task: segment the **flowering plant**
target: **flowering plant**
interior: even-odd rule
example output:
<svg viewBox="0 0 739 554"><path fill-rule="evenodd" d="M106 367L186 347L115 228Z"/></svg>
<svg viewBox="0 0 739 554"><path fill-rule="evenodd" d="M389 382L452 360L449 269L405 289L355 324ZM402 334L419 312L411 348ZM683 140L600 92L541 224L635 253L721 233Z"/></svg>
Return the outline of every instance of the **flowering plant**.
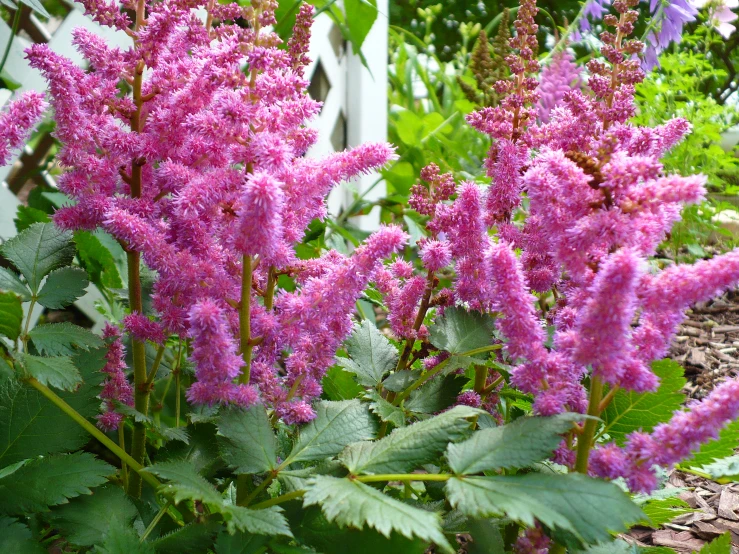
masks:
<svg viewBox="0 0 739 554"><path fill-rule="evenodd" d="M506 61L511 72L493 86L499 101L469 115L469 123L493 142L484 167L491 184L460 183L430 164L411 190L410 206L424 220L427 233L417 244L422 274L401 257L382 263L403 248L408 236L397 226L382 227L347 257L332 250L306 260L296 252L312 219L325 217L324 198L334 184L383 165L394 156L390 146L373 143L317 160L302 156L316 136L304 124L320 107L306 95L303 75L312 9L302 6L286 49L271 31L275 4L265 0L244 7L209 1L201 19L196 1L113 3L89 0L85 6L94 19L132 35L130 50L113 49L82 29L74 41L91 65L85 72L43 46L30 47L27 57L48 77L65 174L58 185L74 202L56 211L54 222L33 224L0 249L13 268L0 268L1 333L15 344L2 358L0 486L3 534L30 551L40 538L105 551L285 552L393 549L400 552L454 551L449 537L469 529L480 548L527 552L576 552L611 538L646 516L612 480L622 479L630 492L650 492L658 486L658 469L684 460L739 414L739 383L731 380L683 411L673 364L660 362L687 307L739 282L739 251L692 264L650 270L648 260L679 216L681 205L702 200L704 177L666 174L659 159L690 130L680 118L654 128L632 126L634 85L641 81L641 42L629 38L637 18L636 0L617 0L601 37L603 59L589 62L587 84L538 68L534 0L521 1ZM102 338L71 324L30 325L32 308L66 306L85 293L84 270L73 265L72 231L106 230L127 253L127 314L105 328ZM5 142L13 148L44 105L34 95L13 106ZM387 309L388 337L367 319L352 325L353 306L362 297ZM107 448L113 459L78 450L87 440L81 429ZM142 266L155 273L150 298L144 292ZM66 419L51 431L43 421L62 410ZM720 456L727 444L718 441L711 454ZM572 62L557 60L570 76ZM539 90L554 96L542 105Z"/></svg>

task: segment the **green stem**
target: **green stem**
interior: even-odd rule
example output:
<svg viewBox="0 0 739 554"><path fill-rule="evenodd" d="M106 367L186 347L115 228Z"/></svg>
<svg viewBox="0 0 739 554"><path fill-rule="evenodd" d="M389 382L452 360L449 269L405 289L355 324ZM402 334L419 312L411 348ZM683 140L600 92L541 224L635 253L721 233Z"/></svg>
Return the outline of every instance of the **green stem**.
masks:
<svg viewBox="0 0 739 554"><path fill-rule="evenodd" d="M589 453L593 444L593 439L599 420L600 412L599 407L601 402L603 390L603 384L599 377L593 375L591 381L591 387L588 411L588 415L593 416L585 421L582 433L578 436L577 457L575 467L575 471L580 473L587 474L588 469Z"/></svg>
<svg viewBox="0 0 739 554"><path fill-rule="evenodd" d="M161 488L161 484L155 476L146 472L144 467L109 438L50 389L38 381L34 378L31 378L26 381L60 409L73 420L105 446L123 462L124 462L142 479L151 485L155 489Z"/></svg>
<svg viewBox="0 0 739 554"><path fill-rule="evenodd" d="M352 479L363 483L380 482L403 481L401 482L420 481L447 481L454 476L450 474L376 474L378 475L357 476Z"/></svg>
<svg viewBox="0 0 739 554"><path fill-rule="evenodd" d="M488 386L484 388L481 394L481 396L485 397L495 390L495 389L504 379L505 378L501 375L496 379Z"/></svg>
<svg viewBox="0 0 739 554"><path fill-rule="evenodd" d="M274 295L277 280L274 266L269 268L268 277L264 298L264 305L267 310L271 310L273 305Z"/></svg>
<svg viewBox="0 0 739 554"><path fill-rule="evenodd" d="M180 423L181 401L181 388L180 369L178 368L175 373L176 390L175 409L175 428L178 428Z"/></svg>
<svg viewBox="0 0 739 554"><path fill-rule="evenodd" d="M475 372L474 391L481 395L483 393L487 379L488 373L488 368L484 366L480 365L475 365Z"/></svg>
<svg viewBox="0 0 739 554"><path fill-rule="evenodd" d="M166 347L163 343L159 348L157 352L156 356L151 369L147 377L146 382L149 386L152 384L155 378L163 357Z"/></svg>
<svg viewBox="0 0 739 554"><path fill-rule="evenodd" d="M162 507L151 522L146 529L144 533L141 537L139 542L143 544L154 529L168 509L172 502L170 499Z"/></svg>
<svg viewBox="0 0 739 554"><path fill-rule="evenodd" d="M251 356L253 347L250 343L251 336L250 311L252 284L252 260L251 256L244 256L242 262L242 289L240 303L239 321L240 325L240 348L244 363L244 368L238 381L243 384L248 384L250 380L250 376Z"/></svg>
<svg viewBox="0 0 739 554"><path fill-rule="evenodd" d="M121 450L125 452L125 428L124 421L119 422L118 430L119 446ZM124 488L126 488L128 483L128 472L126 463L121 459L121 477L123 484Z"/></svg>
<svg viewBox="0 0 739 554"><path fill-rule="evenodd" d="M148 415L149 402L151 387L148 381L146 362L145 344L131 336L134 382L134 408L143 414ZM142 294L140 276L140 253L129 251L127 255L129 290L129 301L131 312L143 313L142 302ZM146 429L143 422L134 422L131 454L138 464L143 464L146 447ZM138 473L130 475L128 490L128 494L136 498L140 496L142 483Z"/></svg>
<svg viewBox="0 0 739 554"><path fill-rule="evenodd" d="M264 479L261 484L257 487L241 501L238 498L238 493L237 496L237 505L243 506L247 506L263 491L272 483L277 473L271 474ZM237 484L237 491L238 489L238 482Z"/></svg>
<svg viewBox="0 0 739 554"><path fill-rule="evenodd" d="M289 501L295 499L299 498L305 495L306 491L302 490L297 490L259 503L252 506L251 509L256 510L263 509Z"/></svg>
<svg viewBox="0 0 739 554"><path fill-rule="evenodd" d="M22 7L19 2L16 10L13 21L11 33L2 58L0 62L0 73L3 70L9 56L14 38L17 34L19 28L21 11Z"/></svg>
<svg viewBox="0 0 739 554"><path fill-rule="evenodd" d="M36 295L34 294L30 302L26 319L23 332L21 338L23 346L23 350L26 354L28 350L27 346L29 337L28 333L29 333L31 319L32 317L32 313L36 303Z"/></svg>

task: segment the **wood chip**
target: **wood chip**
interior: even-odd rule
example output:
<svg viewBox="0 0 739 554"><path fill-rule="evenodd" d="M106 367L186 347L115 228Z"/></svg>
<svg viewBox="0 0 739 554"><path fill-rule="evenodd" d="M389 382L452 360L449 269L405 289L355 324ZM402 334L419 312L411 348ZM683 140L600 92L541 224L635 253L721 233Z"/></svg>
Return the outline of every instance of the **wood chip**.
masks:
<svg viewBox="0 0 739 554"><path fill-rule="evenodd" d="M687 361L692 365L705 368L709 366L706 363L706 355L704 349L695 348L691 348Z"/></svg>
<svg viewBox="0 0 739 554"><path fill-rule="evenodd" d="M717 511L719 517L735 521L739 521L739 516L735 513L739 508L739 495L725 488L721 493Z"/></svg>
<svg viewBox="0 0 739 554"><path fill-rule="evenodd" d="M670 547L681 553L691 553L694 551L699 551L705 543L705 541L695 538L691 532L682 531L678 532L667 530L660 530L653 533L653 539L654 545Z"/></svg>
<svg viewBox="0 0 739 554"><path fill-rule="evenodd" d="M739 332L739 325L719 325L712 329L713 333L718 334L722 334L735 332Z"/></svg>

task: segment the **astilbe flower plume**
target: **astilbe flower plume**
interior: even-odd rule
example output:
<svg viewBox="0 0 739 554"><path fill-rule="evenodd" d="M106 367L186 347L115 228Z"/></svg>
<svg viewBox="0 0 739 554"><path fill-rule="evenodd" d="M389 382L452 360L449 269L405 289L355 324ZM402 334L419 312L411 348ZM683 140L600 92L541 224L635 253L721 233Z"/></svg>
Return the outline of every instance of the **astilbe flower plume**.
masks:
<svg viewBox="0 0 739 554"><path fill-rule="evenodd" d="M318 137L305 124L319 112L321 106L307 95L306 67L313 7L302 5L288 49L279 49L280 39L267 29L274 24L275 1L251 2L249 6L185 0L143 3L145 19L130 20L125 1L85 1L86 12L101 24L120 29L133 38L130 48L114 48L84 29L75 30L73 43L90 65L85 71L41 43L27 49L29 63L47 78L57 126L55 133L62 145L57 160L68 170L59 180L59 188L76 202L56 212L55 221L63 229L106 229L130 253L140 256L156 274L152 298L153 314L133 313L123 322L137 345L146 340L161 343L172 334L191 341L197 381L187 393L192 402L248 405L261 400L291 423L312 418L311 401L321 393L320 381L349 328L355 302L384 259L401 247L406 237L397 227L382 228L349 258L333 251L307 265L294 252L311 220L326 216L326 196L335 185L382 166L395 155L390 145L375 143L316 159L303 156ZM299 286L289 294L276 288L277 275L290 275ZM36 109L42 99L32 97Z"/></svg>
<svg viewBox="0 0 739 554"><path fill-rule="evenodd" d="M104 412L97 416L99 428L108 431L117 429L124 416L116 410L116 402L129 406L133 404L133 390L126 376L125 350L122 342L120 329L108 323L103 330L103 337L108 343L108 348L105 356L106 362L101 371L107 375L99 396L103 401Z"/></svg>
<svg viewBox="0 0 739 554"><path fill-rule="evenodd" d="M10 159L11 151L22 147L32 128L42 116L47 105L42 93L30 91L25 93L19 98L11 102L8 106L0 115L0 166L6 165Z"/></svg>

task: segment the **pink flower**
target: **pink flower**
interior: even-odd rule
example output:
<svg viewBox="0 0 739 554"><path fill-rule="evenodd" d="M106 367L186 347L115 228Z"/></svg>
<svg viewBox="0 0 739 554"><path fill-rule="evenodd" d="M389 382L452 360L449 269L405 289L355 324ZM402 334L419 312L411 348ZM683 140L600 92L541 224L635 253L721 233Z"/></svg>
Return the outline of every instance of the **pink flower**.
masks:
<svg viewBox="0 0 739 554"><path fill-rule="evenodd" d="M33 127L43 114L47 106L43 94L29 90L16 100L12 101L0 115L0 166L6 165L10 158L11 150L21 148Z"/></svg>

